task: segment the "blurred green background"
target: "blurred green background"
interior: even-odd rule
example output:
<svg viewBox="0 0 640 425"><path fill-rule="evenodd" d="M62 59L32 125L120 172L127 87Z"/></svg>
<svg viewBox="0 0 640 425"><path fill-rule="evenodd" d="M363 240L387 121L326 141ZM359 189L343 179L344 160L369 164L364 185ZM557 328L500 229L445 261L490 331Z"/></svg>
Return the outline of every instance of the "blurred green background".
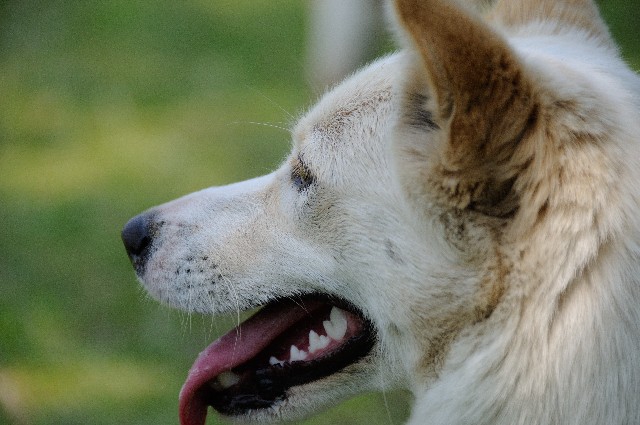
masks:
<svg viewBox="0 0 640 425"><path fill-rule="evenodd" d="M175 312L149 299L138 285L120 242L119 231L127 219L147 208L194 190L260 175L275 168L290 147L287 127L316 97L304 78L306 3L299 0L215 0L167 1L88 0L0 1L0 424L177 424L177 395L193 359L216 335L231 327L231 321ZM399 424L407 416L406 394L362 395L309 421L305 424ZM602 1L604 14L631 65L640 67L640 5L630 0Z"/></svg>

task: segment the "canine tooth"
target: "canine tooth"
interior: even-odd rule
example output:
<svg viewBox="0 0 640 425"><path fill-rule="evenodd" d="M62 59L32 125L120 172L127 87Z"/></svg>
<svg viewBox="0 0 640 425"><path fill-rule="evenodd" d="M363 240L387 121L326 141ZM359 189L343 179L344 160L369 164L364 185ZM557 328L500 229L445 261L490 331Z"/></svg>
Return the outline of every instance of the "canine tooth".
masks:
<svg viewBox="0 0 640 425"><path fill-rule="evenodd" d="M347 319L345 313L340 309L336 307L333 307L330 313L330 321L324 321L323 324L326 332L329 337L335 340L341 340L345 336L347 328Z"/></svg>
<svg viewBox="0 0 640 425"><path fill-rule="evenodd" d="M236 384L240 381L240 377L236 374L230 371L225 371L227 372L222 372L219 376L218 374L217 380L223 389L226 389Z"/></svg>
<svg viewBox="0 0 640 425"><path fill-rule="evenodd" d="M336 332L335 331L332 322L328 321L323 321L323 326L328 337L335 339L332 335L335 335Z"/></svg>
<svg viewBox="0 0 640 425"><path fill-rule="evenodd" d="M299 350L297 346L293 345L291 345L290 352L290 357L289 361L291 362L295 361L304 360L307 358L308 354L303 350Z"/></svg>

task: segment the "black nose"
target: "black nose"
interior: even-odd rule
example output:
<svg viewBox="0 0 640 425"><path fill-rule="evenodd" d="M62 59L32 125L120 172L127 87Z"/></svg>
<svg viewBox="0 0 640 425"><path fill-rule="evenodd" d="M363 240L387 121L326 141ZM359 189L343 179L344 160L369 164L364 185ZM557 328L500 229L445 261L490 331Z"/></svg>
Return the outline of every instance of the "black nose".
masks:
<svg viewBox="0 0 640 425"><path fill-rule="evenodd" d="M122 231L121 236L129 257L136 268L142 267L149 247L152 241L149 224L151 221L146 214L142 214L133 218L127 222Z"/></svg>

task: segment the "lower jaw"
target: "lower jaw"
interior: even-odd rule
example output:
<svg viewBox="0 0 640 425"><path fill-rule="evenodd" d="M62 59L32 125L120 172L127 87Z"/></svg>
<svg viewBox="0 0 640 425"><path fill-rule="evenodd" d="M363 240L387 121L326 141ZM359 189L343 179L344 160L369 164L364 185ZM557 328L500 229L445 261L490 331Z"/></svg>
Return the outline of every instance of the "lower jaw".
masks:
<svg viewBox="0 0 640 425"><path fill-rule="evenodd" d="M288 389L285 397L266 408L249 410L231 414L218 411L214 409L210 412L213 416L217 415L227 423L242 424L289 423L297 423L326 411L351 398L362 394L379 390L379 383L376 379L372 379L373 374L368 361L364 359L362 363L351 365L334 375L315 381Z"/></svg>

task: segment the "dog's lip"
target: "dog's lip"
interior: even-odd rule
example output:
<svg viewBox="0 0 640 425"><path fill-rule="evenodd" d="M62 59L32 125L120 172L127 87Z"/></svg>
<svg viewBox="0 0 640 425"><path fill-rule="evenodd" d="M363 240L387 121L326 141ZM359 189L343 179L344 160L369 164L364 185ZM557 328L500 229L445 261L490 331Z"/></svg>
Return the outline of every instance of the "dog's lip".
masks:
<svg viewBox="0 0 640 425"><path fill-rule="evenodd" d="M190 371L180 394L180 420L182 425L204 425L208 408L211 404L203 390L218 376L222 373L249 362L257 356L271 344L275 339L318 310L320 314L328 304L333 305L339 304L350 310L344 303L325 297L315 297L311 296L303 299L289 300L281 300L267 305L254 315L234 329L211 344L198 356Z"/></svg>

